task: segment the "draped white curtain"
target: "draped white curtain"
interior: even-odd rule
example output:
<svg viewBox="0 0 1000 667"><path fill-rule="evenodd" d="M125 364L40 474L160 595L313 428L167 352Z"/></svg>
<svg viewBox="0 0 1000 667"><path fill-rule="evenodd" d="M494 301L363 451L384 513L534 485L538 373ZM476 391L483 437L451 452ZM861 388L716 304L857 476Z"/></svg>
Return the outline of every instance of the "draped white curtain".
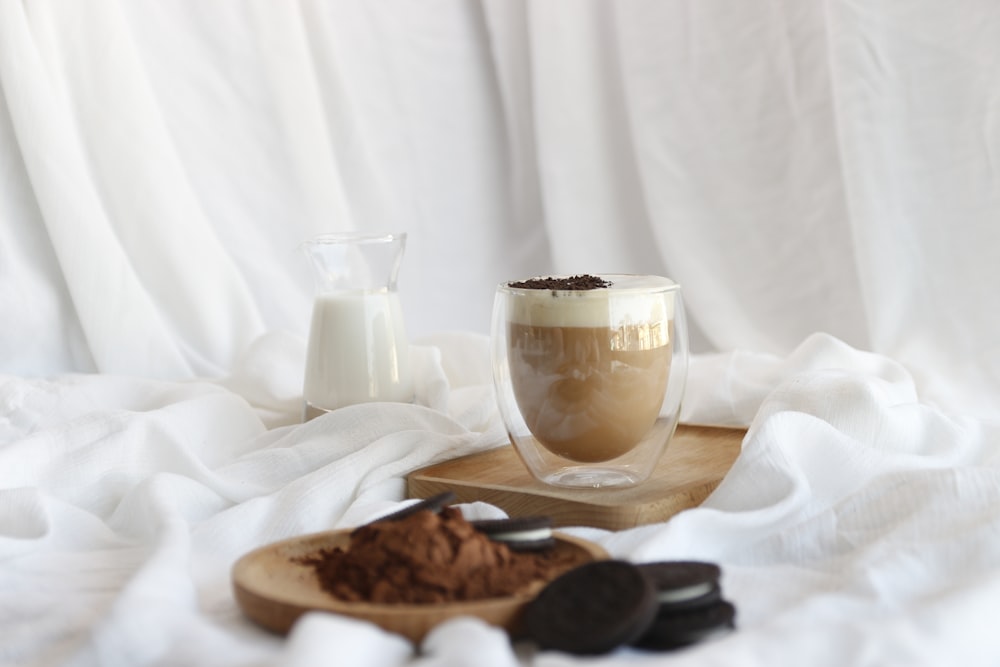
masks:
<svg viewBox="0 0 1000 667"><path fill-rule="evenodd" d="M0 0L0 372L35 375L82 370L173 379L227 374L262 340L274 335L297 350L307 331L313 289L297 244L319 232L351 229L407 231L410 239L399 282L411 338L452 328L486 332L494 285L504 279L562 272L647 272L668 274L683 284L697 352L785 355L816 331L900 361L915 376L924 399L983 414L1000 414L1000 320L995 293L1000 235L1000 5L984 0L887 2L778 0L749 3L708 1L348 0L255 1L149 0Z"/></svg>

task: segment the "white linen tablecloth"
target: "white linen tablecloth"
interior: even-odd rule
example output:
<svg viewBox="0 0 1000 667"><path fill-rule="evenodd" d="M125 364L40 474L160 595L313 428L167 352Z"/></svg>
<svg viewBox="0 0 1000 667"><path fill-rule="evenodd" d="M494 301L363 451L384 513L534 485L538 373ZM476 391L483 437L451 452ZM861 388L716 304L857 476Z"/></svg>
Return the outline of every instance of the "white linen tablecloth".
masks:
<svg viewBox="0 0 1000 667"><path fill-rule="evenodd" d="M1000 589L1000 424L936 407L922 400L905 368L889 360L852 349L830 336L812 336L787 358L732 354L693 359L685 416L687 421L751 425L730 474L704 504L663 523L617 532L575 526L567 531L599 542L614 556L639 561L675 558L711 559L722 564L724 592L738 606L738 631L672 655L626 650L586 660L511 644L502 632L467 617L441 625L418 647L365 623L326 614L307 614L285 640L261 630L243 617L230 592L230 567L240 555L260 545L298 534L357 524L403 503L405 474L424 465L506 443L493 398L486 338L455 333L427 339L414 349L419 387L418 404L369 404L342 409L305 424L298 423L303 341L275 335L260 339L232 377L216 382L168 382L107 375L63 375L45 379L0 376L0 663L12 665L405 665L550 666L574 664L781 665L994 665L1000 663L1000 634L994 629ZM462 506L470 516L502 516L500 509L479 503Z"/></svg>

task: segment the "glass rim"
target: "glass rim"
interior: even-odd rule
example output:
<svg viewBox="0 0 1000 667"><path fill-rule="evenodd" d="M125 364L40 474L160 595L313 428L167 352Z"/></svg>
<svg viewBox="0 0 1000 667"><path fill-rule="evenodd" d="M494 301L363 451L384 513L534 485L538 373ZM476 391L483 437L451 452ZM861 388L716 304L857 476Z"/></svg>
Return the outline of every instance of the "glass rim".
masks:
<svg viewBox="0 0 1000 667"><path fill-rule="evenodd" d="M332 244L355 243L379 243L397 241L395 240L405 241L407 236L407 232L329 232L313 236L302 243L307 244Z"/></svg>

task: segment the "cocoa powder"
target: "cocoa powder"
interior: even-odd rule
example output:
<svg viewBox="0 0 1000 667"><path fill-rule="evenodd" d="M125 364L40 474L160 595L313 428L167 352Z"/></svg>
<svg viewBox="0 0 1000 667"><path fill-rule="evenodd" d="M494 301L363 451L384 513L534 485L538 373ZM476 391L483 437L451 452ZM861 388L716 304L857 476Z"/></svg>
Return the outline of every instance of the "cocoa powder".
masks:
<svg viewBox="0 0 1000 667"><path fill-rule="evenodd" d="M581 563L580 555L551 549L540 552L516 552L478 531L453 507L446 507L437 513L426 510L397 521L368 524L352 532L349 547L327 549L300 561L313 567L324 590L341 600L357 602L424 604L507 596L529 589L534 582L545 582Z"/></svg>
<svg viewBox="0 0 1000 667"><path fill-rule="evenodd" d="M540 289L558 291L577 291L598 289L609 287L612 283L597 276L583 274L566 277L547 277L533 278L528 280L511 282L507 285L512 288L525 289Z"/></svg>

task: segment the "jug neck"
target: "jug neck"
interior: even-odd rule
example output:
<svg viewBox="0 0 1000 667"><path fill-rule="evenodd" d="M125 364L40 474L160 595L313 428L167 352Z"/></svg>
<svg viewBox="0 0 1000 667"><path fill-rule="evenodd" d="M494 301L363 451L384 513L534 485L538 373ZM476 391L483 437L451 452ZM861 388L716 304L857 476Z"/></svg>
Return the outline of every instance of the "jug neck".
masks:
<svg viewBox="0 0 1000 667"><path fill-rule="evenodd" d="M337 233L317 236L303 243L302 247L314 271L316 293L396 291L398 273L405 247L406 233L363 234L357 233Z"/></svg>

